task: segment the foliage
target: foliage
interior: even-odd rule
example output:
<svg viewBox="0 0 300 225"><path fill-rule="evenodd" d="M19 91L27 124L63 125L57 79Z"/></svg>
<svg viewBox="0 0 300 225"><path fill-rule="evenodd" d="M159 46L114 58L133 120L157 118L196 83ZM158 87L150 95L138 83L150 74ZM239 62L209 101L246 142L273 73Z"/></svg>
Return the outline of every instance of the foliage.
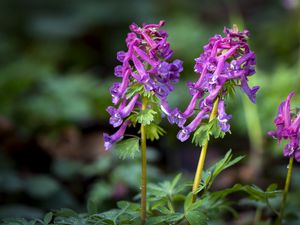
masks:
<svg viewBox="0 0 300 225"><path fill-rule="evenodd" d="M139 151L139 138L131 138L117 143L115 147L116 151L117 149L118 154L121 159L125 159L129 157L130 158L135 158L136 155Z"/></svg>
<svg viewBox="0 0 300 225"><path fill-rule="evenodd" d="M225 135L225 133L221 131L220 127L218 123L218 121L216 118L212 120L212 121L202 125L196 130L193 136L192 142L197 146L203 146L206 141L209 141L210 137L211 136L212 136L216 139L217 138L223 138Z"/></svg>
<svg viewBox="0 0 300 225"><path fill-rule="evenodd" d="M188 191L191 187L187 182L183 182L181 174L177 175L170 181L163 181L157 184L149 184L148 189L148 216L147 225L180 224L185 224L188 222L192 225L206 225L210 222L216 220L227 211L236 215L232 202L228 198L228 196L237 193L245 193L248 197L242 201L244 205L247 202L255 202L261 206L266 208L270 207L270 201L278 196L282 192L277 190L277 185L270 185L265 191L254 185L245 185L237 184L232 187L215 191L210 191L210 188L216 177L223 171L239 162L243 157L239 157L233 158L231 150L221 160L217 162L205 171L201 184L197 192L199 196L195 202L191 201L194 193ZM99 213L99 209L97 201L102 201L106 199L105 195L109 195L110 184L106 183L100 181L92 190L88 204L88 214L79 214L69 209L63 209L46 214L43 220L38 219L30 221L16 219L2 220L7 224L12 224L17 223L22 224L26 223L37 224L50 224L50 223L62 225L69 224L102 224L113 225L132 224L136 225L140 223L139 218L140 204L124 201L118 202L118 208ZM123 168L119 166L120 172L131 171L130 174L121 174L121 177L140 177L133 174L130 168L133 164L131 163ZM137 172L139 167L137 166Z"/></svg>

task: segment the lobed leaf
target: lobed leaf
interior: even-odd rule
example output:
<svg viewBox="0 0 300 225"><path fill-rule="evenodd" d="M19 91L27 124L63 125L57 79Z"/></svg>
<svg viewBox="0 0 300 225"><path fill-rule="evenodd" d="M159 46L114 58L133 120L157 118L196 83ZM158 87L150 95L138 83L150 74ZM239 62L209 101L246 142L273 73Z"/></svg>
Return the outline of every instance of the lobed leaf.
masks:
<svg viewBox="0 0 300 225"><path fill-rule="evenodd" d="M132 158L132 159L136 157L136 155L139 151L139 138L135 137L133 138L131 138L124 140L121 141L116 144L115 147L117 151L117 153L121 159Z"/></svg>
<svg viewBox="0 0 300 225"><path fill-rule="evenodd" d="M138 115L137 117L137 121L141 124L148 125L152 123L150 122L153 122L155 118L155 114L157 114L157 112L156 112L152 109L144 109L146 110L141 110Z"/></svg>

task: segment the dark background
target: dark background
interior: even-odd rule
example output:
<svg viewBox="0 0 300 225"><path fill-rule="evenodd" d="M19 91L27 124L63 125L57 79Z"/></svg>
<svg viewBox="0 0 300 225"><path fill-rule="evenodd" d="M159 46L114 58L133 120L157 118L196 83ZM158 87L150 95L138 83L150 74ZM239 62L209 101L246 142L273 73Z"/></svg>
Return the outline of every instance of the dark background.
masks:
<svg viewBox="0 0 300 225"><path fill-rule="evenodd" d="M286 171L287 159L282 156L282 147L267 136L267 131L274 129L273 120L280 102L292 91L296 92L293 102L294 106L299 105L300 51L300 4L298 0L280 0L224 1L218 0L186 1L172 0L163 1L113 0L107 1L85 0L24 0L1 0L0 6L0 218L12 216L39 217L46 211L63 207L68 207L83 213L89 198L97 202L99 210L104 210L114 206L116 201L122 199L132 199L139 189L139 160L119 160L113 149L110 153L103 150L102 131L115 132L108 124L108 114L104 109L112 103L108 88L116 79L113 75L114 66L117 65L116 54L117 50L126 50L125 39L131 23L158 23L160 19L166 21L165 29L170 35L171 46L175 53L174 57L184 60L184 71L174 93L169 97L173 106L178 105L183 107L188 104L188 94L185 84L187 80L196 80L197 76L193 71L194 61L202 52L202 47L213 34L222 33L224 26L238 25L240 29L247 28L251 33L250 40L251 49L257 53L257 74L251 78L251 84L260 85L262 89L258 92L257 105L251 104L238 90L236 97L229 102L227 112L233 115L231 133L221 140L213 140L208 151L207 165L221 158L228 149L232 148L235 155L247 155L242 163L219 177L215 189L231 186L234 182L251 183L264 187L271 183L277 183L282 187ZM149 180L158 181L180 172L185 174L187 178L192 179L200 150L189 142L181 143L176 139L177 127L168 125L166 121L161 125L169 133L158 142L149 143ZM298 164L294 170L290 206L299 210L299 195L300 179Z"/></svg>

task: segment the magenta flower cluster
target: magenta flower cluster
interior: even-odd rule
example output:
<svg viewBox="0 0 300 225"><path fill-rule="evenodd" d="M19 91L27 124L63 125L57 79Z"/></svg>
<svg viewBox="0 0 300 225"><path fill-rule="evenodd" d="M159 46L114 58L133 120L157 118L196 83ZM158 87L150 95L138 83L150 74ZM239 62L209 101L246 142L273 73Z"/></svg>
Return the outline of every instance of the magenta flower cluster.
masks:
<svg viewBox="0 0 300 225"><path fill-rule="evenodd" d="M189 91L192 98L188 106L184 112L181 112L178 108L170 109L167 100L162 101L162 109L167 115L170 123L175 123L182 128L177 137L181 142L185 141L189 138L191 133L195 131L200 124L202 120L208 117L212 110L215 100L219 97L218 110L218 118L220 127L223 132L229 131L230 127L228 122L231 118L231 115L226 114L225 109L224 98L228 92L227 87L228 81L232 81L235 86L240 86L242 90L246 93L251 101L255 104L256 98L256 93L260 87L256 86L251 89L248 84L248 77L255 73L255 66L256 62L255 57L255 53L250 50L247 40L249 33L248 31L239 32L236 28L232 29L225 28L224 32L226 36L216 35L210 39L209 43L204 46L204 53L200 55L200 57L196 59L195 72L199 74L199 79L195 82L188 82ZM200 110L195 118L187 125L185 125L186 121L194 114L196 107Z"/></svg>
<svg viewBox="0 0 300 225"><path fill-rule="evenodd" d="M107 108L107 111L110 115L110 124L114 127L120 127L120 129L113 135L104 134L104 144L106 150L110 149L113 143L122 139L127 126L131 123L125 118L130 115L134 108L142 106L138 100L141 93L135 94L130 100L126 96L129 87L135 84L143 85L144 90L143 91L152 93L159 98L162 99L166 98L173 89L173 84L179 81L180 73L183 69L181 60L175 60L171 62L168 60L172 57L173 53L167 40L168 36L167 32L161 29L160 28L164 25L164 21L161 21L157 24L145 24L141 27L139 27L135 24L130 25L131 32L127 34L126 43L128 49L127 52L121 51L117 53L117 58L121 65L116 66L114 72L115 76L122 78L122 81L114 83L110 90L113 104L118 106L118 108L111 106Z"/></svg>
<svg viewBox="0 0 300 225"><path fill-rule="evenodd" d="M277 129L274 131L270 131L268 134L273 137L277 139L278 139L279 143L282 139L286 139L289 140L289 143L285 145L284 149L283 154L286 157L294 157L299 163L300 161L300 150L299 146L300 136L300 113L299 113L293 117L291 111L290 102L291 104L291 99L294 94L293 92L288 95L288 96L286 100L281 103L278 109L278 113L274 120L275 125Z"/></svg>

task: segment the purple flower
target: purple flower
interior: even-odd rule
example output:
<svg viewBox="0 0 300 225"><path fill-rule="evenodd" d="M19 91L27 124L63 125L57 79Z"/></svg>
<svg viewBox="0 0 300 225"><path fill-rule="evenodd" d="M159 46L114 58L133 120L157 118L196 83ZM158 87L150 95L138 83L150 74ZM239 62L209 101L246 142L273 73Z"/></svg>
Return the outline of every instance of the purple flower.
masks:
<svg viewBox="0 0 300 225"><path fill-rule="evenodd" d="M118 132L111 136L104 134L105 144L105 148L109 149L113 143L119 140L123 135L128 124L126 120L130 115L132 111L136 108L140 110L141 104L138 100L141 93L139 92L150 92L149 95L154 95L162 100L167 98L170 92L174 89L173 85L179 81L180 74L183 70L182 61L177 59L173 61L169 60L173 53L168 42L168 33L160 28L164 25L164 21L161 21L157 24L145 24L141 27L134 23L130 25L130 31L126 38L127 51L119 51L117 54L117 59L121 65L117 65L114 70L114 75L122 79L121 82L115 82L110 89L110 91L112 98L112 102L116 107L110 106L106 109L110 116L109 122L113 127L117 127L121 126ZM132 87L134 88L138 86L138 94L128 99L132 90L131 85L136 85Z"/></svg>
<svg viewBox="0 0 300 225"><path fill-rule="evenodd" d="M171 123L177 123L182 129L177 136L181 141L185 141L201 122L212 111L214 102L219 98L218 113L217 117L222 131L227 133L230 129L230 126L228 122L231 118L231 115L226 115L224 100L228 92L228 88L227 83L231 89L233 85L238 86L246 93L251 101L255 104L256 98L256 94L259 88L258 86L250 88L248 84L248 77L253 75L255 71L254 67L256 63L255 57L255 53L250 50L247 40L249 35L248 31L239 32L236 27L232 29L224 28L225 38L218 34L209 39L209 43L204 46L204 51L199 57L195 59L195 64L194 68L195 72L199 74L199 79L195 82L188 81L187 85L189 89L192 99L185 112L180 112L177 108L173 110L169 109L167 111L168 118ZM194 119L188 126L184 126L185 122L194 114L193 112L197 110L195 102L199 101L199 112ZM160 73L163 77L167 77L167 64L165 64ZM235 82L228 83L233 80ZM203 115L204 110L206 113Z"/></svg>
<svg viewBox="0 0 300 225"><path fill-rule="evenodd" d="M259 89L259 86L255 86L251 89L250 87L249 89L248 83L246 79L246 77L241 77L241 84L242 90L246 93L250 100L254 103L256 103L256 93Z"/></svg>
<svg viewBox="0 0 300 225"><path fill-rule="evenodd" d="M205 108L203 110L198 113L198 114L191 123L187 126L182 128L182 130L177 134L177 138L182 142L186 141L189 137L191 133L195 131L201 122L205 117L208 110L209 109Z"/></svg>
<svg viewBox="0 0 300 225"><path fill-rule="evenodd" d="M290 93L285 101L281 103L278 109L278 113L274 120L274 123L277 129L273 131L267 133L274 138L278 139L279 143L282 139L285 139L289 141L288 144L286 144L284 148L283 155L286 157L294 157L299 163L300 161L300 150L299 146L300 136L300 113L297 114L294 119L292 118L291 113L290 105L292 96L294 95L293 91L292 93Z"/></svg>
<svg viewBox="0 0 300 225"><path fill-rule="evenodd" d="M224 100L220 100L218 104L218 115L217 119L219 120L219 124L221 128L222 131L224 132L228 132L230 129L230 124L228 122L232 117L231 115L227 115L225 111L225 105Z"/></svg>
<svg viewBox="0 0 300 225"><path fill-rule="evenodd" d="M114 107L109 106L107 109L107 111L110 115L111 116L109 121L110 123L113 127L117 127L121 125L123 123L123 119L128 116L129 116L135 106L137 101L139 97L139 94L136 94L131 100L126 107L123 102L118 109L117 111Z"/></svg>
<svg viewBox="0 0 300 225"><path fill-rule="evenodd" d="M115 67L115 76L123 78L121 88L120 86L117 94L112 94L114 105L120 98L120 94L124 95L124 91L132 81L136 81L144 86L146 91L150 92L152 91L160 98L166 97L173 89L173 84L179 81L180 72L183 70L181 60L175 60L172 62L167 61L171 57L173 52L170 48L170 45L167 41L168 35L166 31L159 29L164 25L164 21L161 21L157 24L145 24L141 27L133 23L130 27L131 32L127 35L126 42L128 48L128 52L121 51L117 53L117 59L123 64ZM127 73L131 75L125 77Z"/></svg>
<svg viewBox="0 0 300 225"><path fill-rule="evenodd" d="M127 127L130 123L130 121L125 121L116 133L112 135L109 135L106 133L103 134L104 142L104 144L105 150L109 150L112 147L113 143L114 143L122 139L124 134Z"/></svg>

